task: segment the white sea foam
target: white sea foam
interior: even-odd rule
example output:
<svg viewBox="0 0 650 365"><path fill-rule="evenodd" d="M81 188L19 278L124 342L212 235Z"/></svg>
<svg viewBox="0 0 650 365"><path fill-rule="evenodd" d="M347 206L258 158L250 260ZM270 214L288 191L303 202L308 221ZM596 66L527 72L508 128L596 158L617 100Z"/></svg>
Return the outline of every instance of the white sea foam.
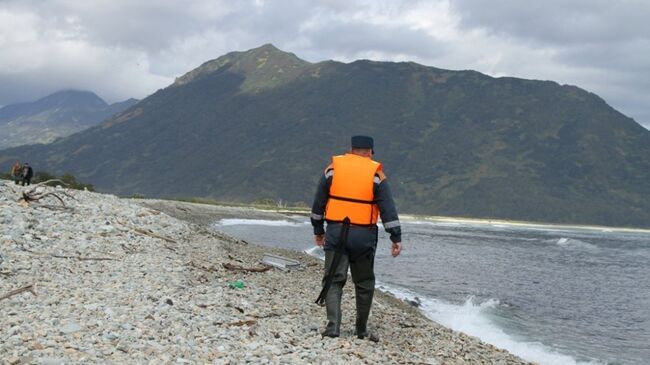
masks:
<svg viewBox="0 0 650 365"><path fill-rule="evenodd" d="M526 360L538 363L542 365L600 365L604 363L594 361L590 362L579 361L568 355L562 354L538 342L525 341L508 334L490 318L490 311L495 309L499 304L499 300L491 299L478 304L473 297L468 298L462 305L448 303L443 301L422 296L405 289L396 288L377 282L376 287L380 290L391 293L399 299L419 302L419 307L428 318L450 328L479 338L483 341L504 349ZM313 247L303 251L310 255L324 260L324 251L319 247Z"/></svg>
<svg viewBox="0 0 650 365"><path fill-rule="evenodd" d="M585 249L592 250L599 249L596 245L583 241L576 239L563 237L555 241L555 245L566 248L581 249Z"/></svg>
<svg viewBox="0 0 650 365"><path fill-rule="evenodd" d="M302 226L310 222L299 222L284 220L272 220L250 219L223 219L216 222L215 225L221 226L244 225L253 225L285 227L287 226L294 227Z"/></svg>
<svg viewBox="0 0 650 365"><path fill-rule="evenodd" d="M379 289L389 292L402 300L413 300L417 297L420 304L420 308L427 317L445 326L479 338L484 341L506 350L526 360L536 362L543 365L565 365L578 364L582 365L593 364L602 364L597 362L585 362L579 361L568 355L562 354L538 342L525 341L508 334L491 319L490 311L494 309L499 305L499 300L491 299L478 304L474 298L470 298L461 305L444 302L436 299L423 297L404 289L400 289L378 284Z"/></svg>
<svg viewBox="0 0 650 365"><path fill-rule="evenodd" d="M426 221L406 220L402 222L403 224L420 225L443 226L453 227L457 227L462 225L461 223L451 222L446 222Z"/></svg>

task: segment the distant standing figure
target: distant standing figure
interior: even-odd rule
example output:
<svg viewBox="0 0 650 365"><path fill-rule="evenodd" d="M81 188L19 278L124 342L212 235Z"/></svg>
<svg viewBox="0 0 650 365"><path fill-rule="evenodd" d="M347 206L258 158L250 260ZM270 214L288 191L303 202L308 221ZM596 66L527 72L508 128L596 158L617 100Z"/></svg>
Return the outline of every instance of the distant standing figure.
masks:
<svg viewBox="0 0 650 365"><path fill-rule="evenodd" d="M24 167L23 168L23 173L22 186L28 185L29 186L31 182L31 178L33 177L33 170L29 163L25 163Z"/></svg>
<svg viewBox="0 0 650 365"><path fill-rule="evenodd" d="M15 184L19 185L22 179L22 172L23 168L19 161L16 161L11 170L11 174L14 180Z"/></svg>

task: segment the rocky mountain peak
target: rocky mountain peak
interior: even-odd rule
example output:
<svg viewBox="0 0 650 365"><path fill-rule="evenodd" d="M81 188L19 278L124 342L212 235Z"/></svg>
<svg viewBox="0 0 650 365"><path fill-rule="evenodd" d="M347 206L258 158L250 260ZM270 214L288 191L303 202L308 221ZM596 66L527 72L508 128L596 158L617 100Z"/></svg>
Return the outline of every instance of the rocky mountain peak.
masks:
<svg viewBox="0 0 650 365"><path fill-rule="evenodd" d="M312 64L301 59L292 53L282 51L271 44L265 44L261 46L242 52L232 52L213 60L206 62L197 68L176 79L172 86L178 86L186 84L225 68L229 72L233 72L244 76L245 80L241 86L242 91L249 92L254 92L264 89L278 86L292 80Z"/></svg>

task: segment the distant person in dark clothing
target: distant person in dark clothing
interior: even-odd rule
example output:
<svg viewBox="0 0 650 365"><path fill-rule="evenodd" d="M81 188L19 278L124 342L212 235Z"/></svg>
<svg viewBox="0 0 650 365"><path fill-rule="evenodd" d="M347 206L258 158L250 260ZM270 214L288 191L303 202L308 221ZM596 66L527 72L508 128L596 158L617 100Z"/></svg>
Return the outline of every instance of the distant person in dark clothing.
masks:
<svg viewBox="0 0 650 365"><path fill-rule="evenodd" d="M29 186L31 182L31 178L33 177L33 170L29 163L25 163L24 167L23 168L23 173L22 186L28 185Z"/></svg>
<svg viewBox="0 0 650 365"><path fill-rule="evenodd" d="M14 180L15 184L19 185L22 179L22 170L23 170L22 166L19 161L16 161L11 170L11 174Z"/></svg>

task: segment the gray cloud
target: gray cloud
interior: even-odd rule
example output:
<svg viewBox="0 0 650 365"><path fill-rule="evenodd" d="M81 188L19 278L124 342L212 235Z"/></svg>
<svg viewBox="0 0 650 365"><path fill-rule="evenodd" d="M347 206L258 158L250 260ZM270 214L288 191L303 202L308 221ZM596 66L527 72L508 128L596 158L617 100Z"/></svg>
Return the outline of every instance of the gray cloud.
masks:
<svg viewBox="0 0 650 365"><path fill-rule="evenodd" d="M460 28L466 31L481 30L500 39L530 44L532 48L539 47L547 50L552 56L548 58L558 68L565 67L573 70L574 76L558 72L555 76L561 82L572 83L599 94L614 106L650 129L649 108L650 100L650 28L647 24L650 17L650 2L642 0L613 1L601 0L533 0L529 1L497 0L487 2L475 0L459 0L450 2L453 13L458 16ZM553 76L553 73L543 73L539 76ZM539 64L541 60L530 60L530 62Z"/></svg>
<svg viewBox="0 0 650 365"><path fill-rule="evenodd" d="M650 27L644 26L650 14L650 3L639 1L614 2L598 0L566 1L557 0L507 1L440 0L420 1L326 0L316 1L262 0L191 0L180 2L171 0L109 1L41 0L4 0L0 5L0 105L34 99L60 89L90 89L110 101L136 97L141 98L172 82L174 78L207 61L233 50L245 50L268 42L310 61L319 61L331 58L347 62L360 58L383 60L410 60L442 68L473 69L495 76L508 75L527 78L550 79L579 86L599 94L612 105L640 122L650 124L650 64Z"/></svg>
<svg viewBox="0 0 650 365"><path fill-rule="evenodd" d="M370 24L360 23L329 23L316 29L308 35L313 48L354 57L358 56L362 57L368 54L384 54L401 55L411 59L428 59L438 56L443 50L444 46L438 42L424 31Z"/></svg>
<svg viewBox="0 0 650 365"><path fill-rule="evenodd" d="M492 0L488 2L477 0L456 0L450 2L453 11L461 16L461 25L468 28L483 27L495 32L544 43L552 43L562 46L574 43L606 43L650 38L650 29L647 25L648 16L650 16L650 3L644 0L611 1L607 0L530 0L526 1L512 0Z"/></svg>

